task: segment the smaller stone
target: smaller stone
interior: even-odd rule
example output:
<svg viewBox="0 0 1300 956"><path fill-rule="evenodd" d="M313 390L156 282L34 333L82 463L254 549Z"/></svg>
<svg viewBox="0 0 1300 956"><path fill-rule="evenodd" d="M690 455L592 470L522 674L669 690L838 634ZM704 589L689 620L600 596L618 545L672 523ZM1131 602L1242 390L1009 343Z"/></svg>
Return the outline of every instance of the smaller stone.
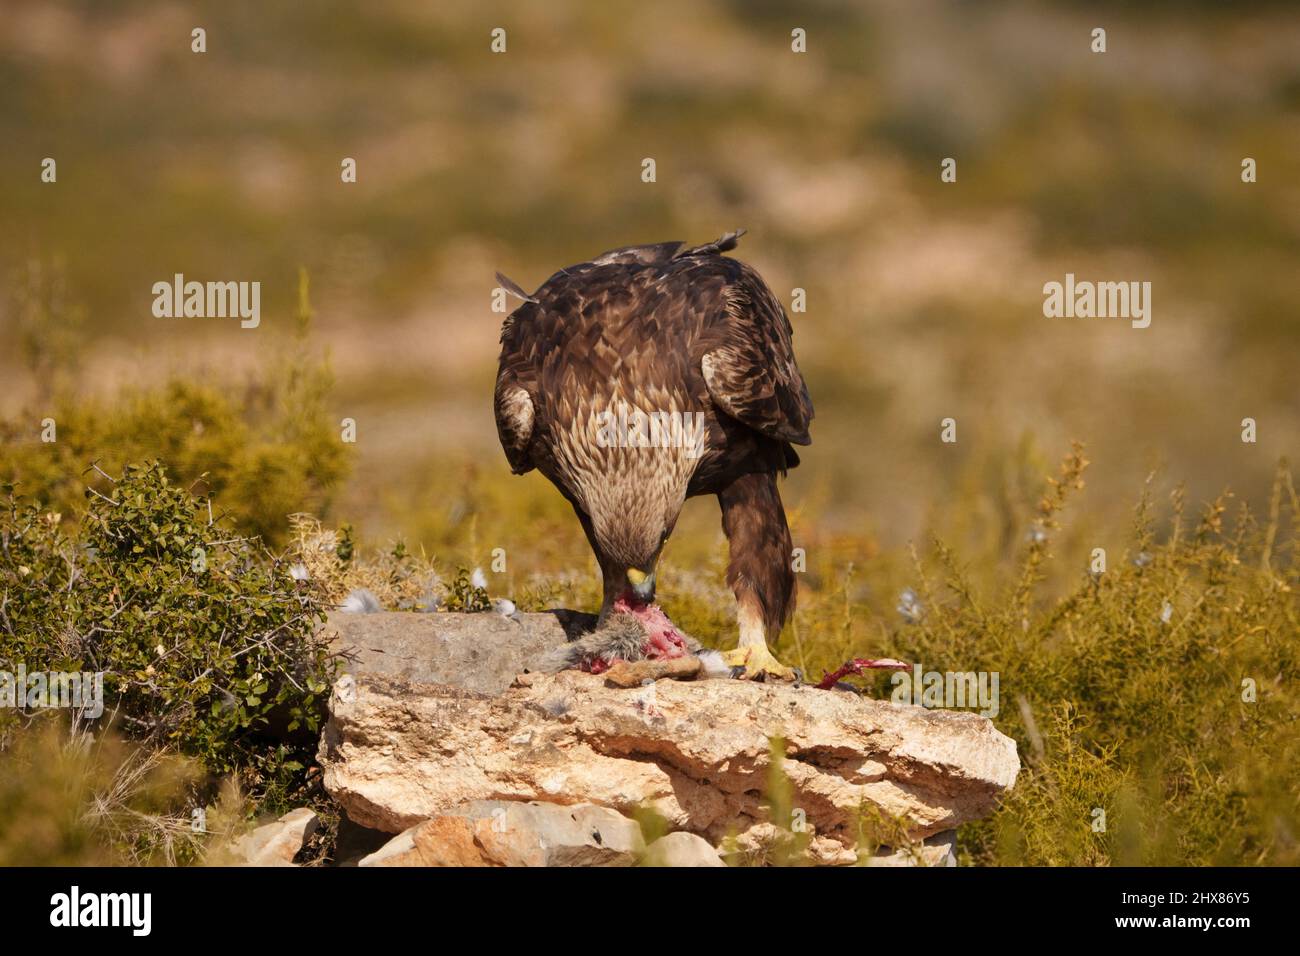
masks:
<svg viewBox="0 0 1300 956"><path fill-rule="evenodd" d="M245 865L260 866L291 866L295 857L302 849L319 826L319 819L314 811L308 808L298 808L284 815L274 822L259 827L239 840L235 846L235 852Z"/></svg>
<svg viewBox="0 0 1300 956"><path fill-rule="evenodd" d="M928 838L914 847L895 850L885 847L880 848L877 853L865 861L865 865L876 867L953 867L957 865L955 854L956 838L956 830L947 830Z"/></svg>
<svg viewBox="0 0 1300 956"><path fill-rule="evenodd" d="M550 866L631 866L644 847L638 824L615 811L589 804L567 806L534 801L529 803L485 800L466 804L411 827L359 862L359 866L415 867Z"/></svg>
<svg viewBox="0 0 1300 956"><path fill-rule="evenodd" d="M685 831L679 831L667 835L651 843L647 849L643 865L665 867L722 867L726 866L717 852L708 842L699 836Z"/></svg>
<svg viewBox="0 0 1300 956"><path fill-rule="evenodd" d="M482 867L492 865L475 841L474 821L465 818L444 816L422 822L395 837L378 850L359 861L358 867Z"/></svg>
<svg viewBox="0 0 1300 956"><path fill-rule="evenodd" d="M562 805L533 801L529 803L483 800L472 802L449 812L473 819L476 843L493 863L509 866L632 866L644 847L639 825L614 810L590 804Z"/></svg>

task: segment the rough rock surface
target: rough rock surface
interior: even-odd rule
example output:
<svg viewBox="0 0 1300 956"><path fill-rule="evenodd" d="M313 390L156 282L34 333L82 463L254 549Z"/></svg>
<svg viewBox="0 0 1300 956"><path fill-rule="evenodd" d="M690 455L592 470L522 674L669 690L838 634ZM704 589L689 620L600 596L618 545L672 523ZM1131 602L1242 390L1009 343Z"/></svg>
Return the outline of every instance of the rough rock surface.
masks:
<svg viewBox="0 0 1300 956"><path fill-rule="evenodd" d="M236 842L234 850L236 856L244 865L261 866L292 866L294 858L314 833L319 825L319 820L315 812L308 808L299 808L287 813L274 822L260 826Z"/></svg>
<svg viewBox="0 0 1300 956"><path fill-rule="evenodd" d="M358 824L396 834L472 801L487 799L597 805L628 814L647 804L664 816L671 828L700 834L714 844L767 827L763 799L769 776L769 737L785 739L784 771L792 789L792 805L806 815L812 855L822 863L853 862L859 807L902 824L910 839L919 840L990 813L999 794L1013 784L1019 768L1014 742L974 713L930 710L863 698L847 692L730 680L670 681L628 690L609 686L601 677L572 671L531 676L497 696L442 684L414 683L383 674L355 672L336 683L319 754L326 788Z"/></svg>
<svg viewBox="0 0 1300 956"><path fill-rule="evenodd" d="M360 861L359 866L632 866L644 846L638 824L612 810L588 804L567 806L540 802L475 801L423 822L398 835L378 851Z"/></svg>
<svg viewBox="0 0 1300 956"><path fill-rule="evenodd" d="M546 652L563 645L572 637L594 628L596 616L564 610L518 615L518 620L493 612L471 613L436 613L390 612L370 614L333 613L324 627L332 635L331 650L345 655L342 668L345 673L382 673L418 682L451 684L485 694L499 694L507 689L516 675L529 669Z"/></svg>
<svg viewBox="0 0 1300 956"><path fill-rule="evenodd" d="M423 822L402 832L374 852L362 858L357 865L361 867L483 867L493 865L474 840L474 821L462 817L440 816Z"/></svg>
<svg viewBox="0 0 1300 956"><path fill-rule="evenodd" d="M722 867L726 866L717 852L706 840L694 834L681 831L666 835L656 840L647 847L644 865L670 867Z"/></svg>

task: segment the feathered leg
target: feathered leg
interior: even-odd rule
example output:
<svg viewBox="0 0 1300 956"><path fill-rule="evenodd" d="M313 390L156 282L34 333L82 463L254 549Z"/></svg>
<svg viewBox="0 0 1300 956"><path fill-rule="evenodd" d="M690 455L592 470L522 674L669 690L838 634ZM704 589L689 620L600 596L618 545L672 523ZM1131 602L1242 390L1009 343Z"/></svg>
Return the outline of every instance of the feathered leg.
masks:
<svg viewBox="0 0 1300 956"><path fill-rule="evenodd" d="M730 556L726 579L737 599L739 647L723 656L728 664L744 666L749 679L795 679L796 672L777 661L770 651L769 643L774 642L794 608L796 583L792 565L792 542L774 473L760 473L740 477L718 495L722 513L722 525L729 542Z"/></svg>

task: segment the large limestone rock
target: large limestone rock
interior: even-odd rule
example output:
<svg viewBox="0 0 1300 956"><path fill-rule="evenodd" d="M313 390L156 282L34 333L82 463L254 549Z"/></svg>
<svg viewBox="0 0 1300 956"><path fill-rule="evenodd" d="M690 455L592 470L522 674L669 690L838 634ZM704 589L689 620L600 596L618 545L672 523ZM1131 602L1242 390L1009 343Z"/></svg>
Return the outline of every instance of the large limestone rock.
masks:
<svg viewBox="0 0 1300 956"><path fill-rule="evenodd" d="M899 825L915 842L990 813L999 794L1013 785L1019 766L1014 743L977 714L926 709L863 698L848 692L730 680L672 681L625 689L609 686L603 678L579 672L527 676L499 695L361 671L344 676L335 687L319 754L327 790L360 825L397 834L473 801L488 799L598 805L629 815L647 805L666 818L670 828L702 835L714 846L771 828L762 802L769 783L771 737L785 740L783 768L791 789L791 806L810 837L809 854L820 863L853 862L861 807L866 809L866 825L880 825L880 837L896 836Z"/></svg>
<svg viewBox="0 0 1300 956"><path fill-rule="evenodd" d="M529 669L539 656L595 626L596 617L564 609L541 613L520 614L513 618L493 612L471 613L435 613L389 612L369 614L333 613L325 625L333 651L343 655L343 672L386 674L417 682L450 684L486 694L499 694L508 688L516 675Z"/></svg>

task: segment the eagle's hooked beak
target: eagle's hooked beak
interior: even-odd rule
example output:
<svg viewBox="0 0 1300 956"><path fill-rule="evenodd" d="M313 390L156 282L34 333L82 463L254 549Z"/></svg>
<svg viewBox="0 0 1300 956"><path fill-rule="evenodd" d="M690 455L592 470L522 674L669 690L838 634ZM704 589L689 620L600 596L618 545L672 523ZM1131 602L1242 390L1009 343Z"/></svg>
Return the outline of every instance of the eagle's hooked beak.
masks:
<svg viewBox="0 0 1300 956"><path fill-rule="evenodd" d="M655 590L655 576L653 572L647 573L637 568L627 568L626 577L636 597L642 602L649 603L653 601Z"/></svg>

